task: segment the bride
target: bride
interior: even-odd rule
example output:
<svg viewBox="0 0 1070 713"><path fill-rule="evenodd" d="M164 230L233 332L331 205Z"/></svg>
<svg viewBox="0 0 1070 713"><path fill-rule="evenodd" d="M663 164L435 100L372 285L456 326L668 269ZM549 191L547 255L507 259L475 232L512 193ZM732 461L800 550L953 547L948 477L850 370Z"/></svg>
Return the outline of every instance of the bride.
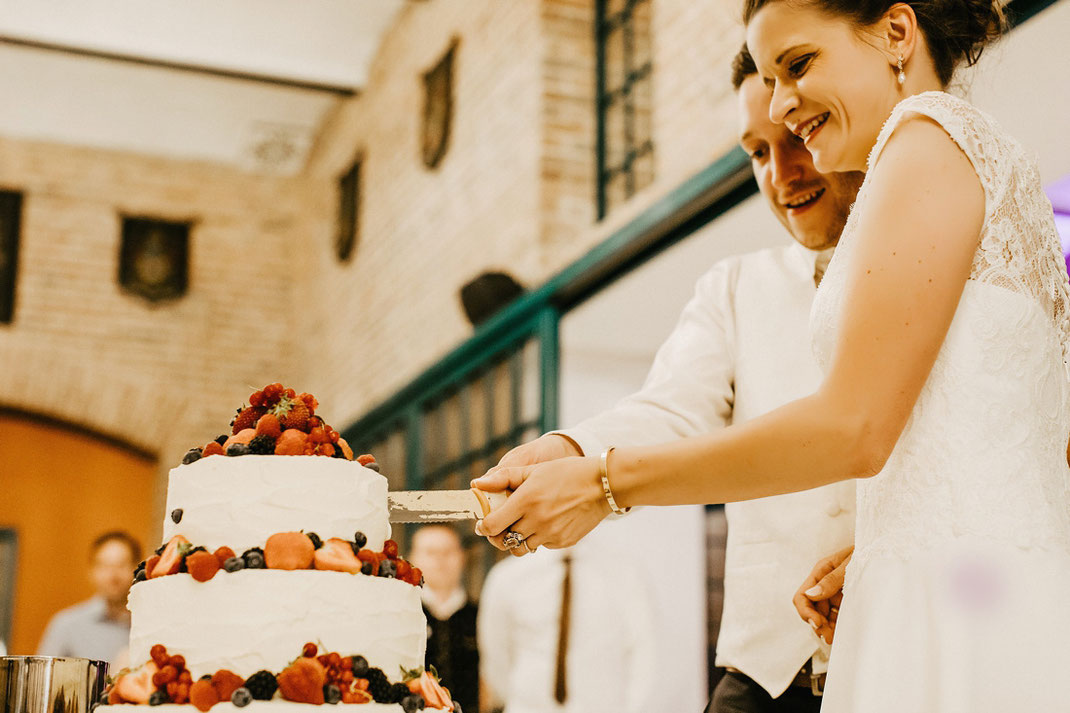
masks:
<svg viewBox="0 0 1070 713"><path fill-rule="evenodd" d="M472 485L489 491L513 489L512 497L477 526L495 545L515 552L572 545L608 514L631 506L726 502L803 490L851 477L859 480L855 551L847 575L822 710L838 712L1070 710L1060 684L1070 657L1070 475L1066 460L1070 423L1070 291L1052 214L1032 158L985 113L944 91L958 63L971 63L1002 25L1000 3L977 0L745 0L746 41L771 92L770 117L802 137L820 171L865 171L867 176L816 298L811 317L814 347L826 375L818 392L749 422L703 436L652 447L616 447L596 458L567 458L531 466L495 468Z"/></svg>

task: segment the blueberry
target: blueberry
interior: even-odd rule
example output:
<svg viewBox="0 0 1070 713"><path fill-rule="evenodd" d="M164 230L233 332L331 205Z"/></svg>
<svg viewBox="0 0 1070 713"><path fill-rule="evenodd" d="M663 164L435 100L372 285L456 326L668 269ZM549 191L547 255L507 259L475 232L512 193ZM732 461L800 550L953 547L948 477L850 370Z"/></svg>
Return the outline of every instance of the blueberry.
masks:
<svg viewBox="0 0 1070 713"><path fill-rule="evenodd" d="M147 580L144 567L137 569L134 575L133 582L136 583Z"/></svg>
<svg viewBox="0 0 1070 713"><path fill-rule="evenodd" d="M171 513L171 518L173 522L177 524L181 521L183 514L183 508L175 508Z"/></svg>
<svg viewBox="0 0 1070 713"><path fill-rule="evenodd" d="M396 566L394 562L390 560L383 560L379 565L378 576L386 578L396 578Z"/></svg>
<svg viewBox="0 0 1070 713"><path fill-rule="evenodd" d="M318 549L322 547L322 540L315 532L310 532L305 534L311 541L314 547L314 549Z"/></svg>
<svg viewBox="0 0 1070 713"><path fill-rule="evenodd" d="M226 448L226 456L241 456L248 455L252 452L247 444L239 443L235 443Z"/></svg>
<svg viewBox="0 0 1070 713"><path fill-rule="evenodd" d="M182 460L182 464L190 464L198 460L202 457L202 452L200 448L192 448L185 454Z"/></svg>
<svg viewBox="0 0 1070 713"><path fill-rule="evenodd" d="M150 706L154 706L164 704L170 702L166 690L156 690L151 694L148 702Z"/></svg>
<svg viewBox="0 0 1070 713"><path fill-rule="evenodd" d="M325 685L323 691L324 695L324 699L327 704L338 704L341 700L341 692L338 686L334 684Z"/></svg>
<svg viewBox="0 0 1070 713"><path fill-rule="evenodd" d="M401 704L405 713L414 713L425 708L425 702L422 696L416 695L410 695L401 700Z"/></svg>
<svg viewBox="0 0 1070 713"><path fill-rule="evenodd" d="M224 434L219 436L214 441L218 443L218 444L222 446L229 438L230 437Z"/></svg>
<svg viewBox="0 0 1070 713"><path fill-rule="evenodd" d="M367 575L371 575L373 571L373 566L371 562L365 561L361 567L361 573Z"/></svg>
<svg viewBox="0 0 1070 713"><path fill-rule="evenodd" d="M235 706L240 708L249 704L253 699L251 692L243 686L235 689L231 696L231 703Z"/></svg>
<svg viewBox="0 0 1070 713"><path fill-rule="evenodd" d="M376 472L380 472L380 467L378 463L373 461L363 466Z"/></svg>
<svg viewBox="0 0 1070 713"><path fill-rule="evenodd" d="M352 657L352 671L354 676L358 678L363 678L367 673L369 669L369 665L367 659L363 656L357 655Z"/></svg>
<svg viewBox="0 0 1070 713"><path fill-rule="evenodd" d="M364 548L367 543L367 538L365 534L357 530L354 535L354 542L358 548Z"/></svg>
<svg viewBox="0 0 1070 713"><path fill-rule="evenodd" d="M245 568L245 561L240 557L234 556L226 559L223 565L224 570L229 573L238 571Z"/></svg>
<svg viewBox="0 0 1070 713"><path fill-rule="evenodd" d="M265 568L265 564L263 552L260 548L253 548L243 553L242 558L244 562L245 568L252 569L261 569Z"/></svg>

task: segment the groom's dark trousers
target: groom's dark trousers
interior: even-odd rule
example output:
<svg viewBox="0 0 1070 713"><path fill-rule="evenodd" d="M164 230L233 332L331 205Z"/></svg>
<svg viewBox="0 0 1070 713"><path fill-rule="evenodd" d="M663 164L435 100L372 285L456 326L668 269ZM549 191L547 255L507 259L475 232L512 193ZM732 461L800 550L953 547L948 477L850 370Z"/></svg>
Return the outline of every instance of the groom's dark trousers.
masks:
<svg viewBox="0 0 1070 713"><path fill-rule="evenodd" d="M706 713L819 713L822 697L814 695L809 688L791 685L780 697L774 699L758 684L743 674L728 670L717 685L706 709Z"/></svg>

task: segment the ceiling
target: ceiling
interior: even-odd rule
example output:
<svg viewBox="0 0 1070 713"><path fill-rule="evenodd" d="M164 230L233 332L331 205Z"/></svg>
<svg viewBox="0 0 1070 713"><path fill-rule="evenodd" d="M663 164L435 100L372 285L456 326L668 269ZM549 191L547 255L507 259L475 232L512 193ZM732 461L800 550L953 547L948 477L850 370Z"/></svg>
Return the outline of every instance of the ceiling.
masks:
<svg viewBox="0 0 1070 713"><path fill-rule="evenodd" d="M0 135L228 164L251 171L287 176L300 170L322 121L337 103L361 90L382 37L395 20L405 0L94 0L0 0Z"/></svg>

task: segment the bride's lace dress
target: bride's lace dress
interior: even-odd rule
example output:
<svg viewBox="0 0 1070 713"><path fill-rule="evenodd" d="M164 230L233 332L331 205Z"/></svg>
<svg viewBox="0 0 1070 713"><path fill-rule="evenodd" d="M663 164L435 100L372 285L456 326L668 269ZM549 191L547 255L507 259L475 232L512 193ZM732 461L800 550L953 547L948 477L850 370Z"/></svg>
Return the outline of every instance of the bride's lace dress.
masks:
<svg viewBox="0 0 1070 713"><path fill-rule="evenodd" d="M891 457L879 475L858 482L856 548L847 577L822 711L840 713L951 711L1070 711L1070 695L1061 683L1070 679L1070 471L1065 460L1070 421L1070 289L1052 214L1032 158L985 113L944 92L929 92L904 99L891 113L869 157L871 167L891 134L903 121L923 115L939 123L972 162L985 192L985 218L971 273L939 355ZM811 322L817 359L827 367L834 345L859 214L853 210L814 303ZM858 204L866 200L868 180L859 191Z"/></svg>

